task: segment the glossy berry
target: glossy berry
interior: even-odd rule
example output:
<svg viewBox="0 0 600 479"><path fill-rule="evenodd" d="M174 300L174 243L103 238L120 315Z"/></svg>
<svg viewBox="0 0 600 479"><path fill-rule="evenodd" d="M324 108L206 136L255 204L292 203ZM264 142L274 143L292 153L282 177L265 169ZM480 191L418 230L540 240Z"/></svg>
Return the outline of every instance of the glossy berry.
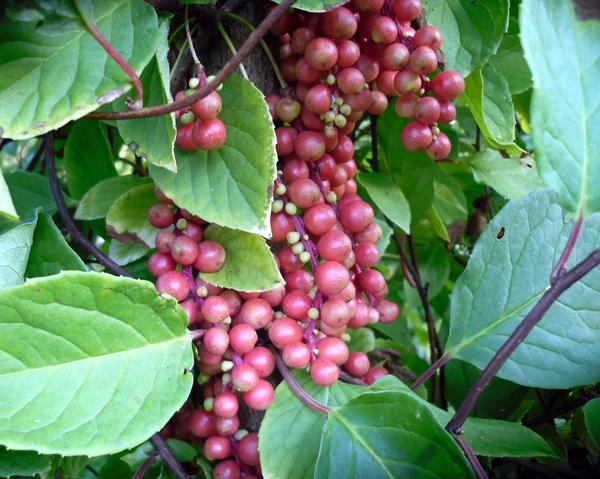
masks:
<svg viewBox="0 0 600 479"><path fill-rule="evenodd" d="M185 266L191 265L196 261L198 254L198 244L188 236L182 235L183 236L176 237L171 246L171 254L174 260L178 263Z"/></svg>
<svg viewBox="0 0 600 479"><path fill-rule="evenodd" d="M431 82L431 89L438 100L443 101L449 101L461 95L464 91L465 85L463 77L457 71L443 71L436 75Z"/></svg>
<svg viewBox="0 0 600 479"><path fill-rule="evenodd" d="M192 134L195 145L199 148L205 150L212 150L217 149L224 145L226 140L227 134L225 126L223 122L217 118L205 121L197 120L194 124L193 132Z"/></svg>
<svg viewBox="0 0 600 479"><path fill-rule="evenodd" d="M184 275L176 271L168 271L159 276L156 282L156 287L159 292L165 294L172 296L179 301L183 301L188 295L190 291L188 282Z"/></svg>
<svg viewBox="0 0 600 479"><path fill-rule="evenodd" d="M250 325L244 324L238 324L229 331L230 345L233 350L239 354L243 355L252 351L258 339L257 333ZM253 366L258 370L254 364Z"/></svg>
<svg viewBox="0 0 600 479"><path fill-rule="evenodd" d="M304 53L304 57L309 66L321 71L330 69L336 64L338 57L337 47L333 41L323 37L319 37L311 40L306 46Z"/></svg>
<svg viewBox="0 0 600 479"><path fill-rule="evenodd" d="M321 20L322 29L326 36L334 40L340 40L349 39L353 37L357 29L357 21L352 11L344 7L339 7L323 14Z"/></svg>
<svg viewBox="0 0 600 479"><path fill-rule="evenodd" d="M408 123L402 130L401 135L402 142L405 148L410 151L416 151L427 148L433 142L433 135L429 126L416 122Z"/></svg>
<svg viewBox="0 0 600 479"><path fill-rule="evenodd" d="M250 391L244 392L242 395L244 402L252 409L261 411L266 409L270 406L274 399L274 390L271 384L264 379L260 379L256 386Z"/></svg>
<svg viewBox="0 0 600 479"><path fill-rule="evenodd" d="M193 266L201 272L210 273L218 271L222 268L225 262L226 256L224 248L219 244L212 241L206 240L198 244L198 255Z"/></svg>
<svg viewBox="0 0 600 479"><path fill-rule="evenodd" d="M317 266L315 273L315 281L318 288L326 295L334 294L338 293L346 287L350 280L350 277L347 269L339 263L332 261L325 261Z"/></svg>
<svg viewBox="0 0 600 479"><path fill-rule="evenodd" d="M339 376L339 368L334 363L327 359L320 359L320 358L312 362L310 374L312 379L318 386L327 387L335 384Z"/></svg>
<svg viewBox="0 0 600 479"><path fill-rule="evenodd" d="M213 91L206 96L195 103L190 107L195 116L201 120L209 120L217 118L222 109L222 100L219 94Z"/></svg>
<svg viewBox="0 0 600 479"><path fill-rule="evenodd" d="M426 152L429 157L437 161L445 159L449 154L451 150L451 143L447 135L441 132L437 136L427 148Z"/></svg>
<svg viewBox="0 0 600 479"><path fill-rule="evenodd" d="M167 204L160 203L155 205L150 208L147 215L149 223L153 226L157 228L166 228L172 224L174 220L174 215L172 211Z"/></svg>

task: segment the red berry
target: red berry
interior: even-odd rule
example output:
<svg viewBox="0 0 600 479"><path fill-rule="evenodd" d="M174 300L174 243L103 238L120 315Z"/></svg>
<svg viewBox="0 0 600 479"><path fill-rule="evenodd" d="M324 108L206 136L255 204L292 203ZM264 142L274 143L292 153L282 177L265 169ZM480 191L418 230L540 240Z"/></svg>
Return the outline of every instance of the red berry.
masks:
<svg viewBox="0 0 600 479"><path fill-rule="evenodd" d="M347 372L353 376L357 377L361 377L368 373L370 366L370 362L367 355L362 352L351 352L346 362L343 367Z"/></svg>
<svg viewBox="0 0 600 479"><path fill-rule="evenodd" d="M416 151L427 148L433 142L433 135L429 126L416 122L408 123L402 130L401 135L402 142L405 148L410 151Z"/></svg>
<svg viewBox="0 0 600 479"><path fill-rule="evenodd" d="M441 132L437 136L432 142L426 150L427 155L431 158L437 161L445 159L449 154L451 150L451 143L447 135Z"/></svg>
<svg viewBox="0 0 600 479"><path fill-rule="evenodd" d="M244 363L251 365L257 372L261 378L267 377L274 371L275 365L275 360L272 353L267 348L261 347L257 347L244 354ZM252 331L256 336L256 333L253 329Z"/></svg>
<svg viewBox="0 0 600 479"><path fill-rule="evenodd" d="M347 269L339 263L332 261L325 261L317 266L315 273L315 279L317 287L326 295L329 295L338 293L346 287L350 280L350 277Z"/></svg>
<svg viewBox="0 0 600 479"><path fill-rule="evenodd" d="M334 40L338 40L349 39L353 37L357 29L357 21L352 11L344 7L339 7L323 14L321 18L321 26L326 36Z"/></svg>
<svg viewBox="0 0 600 479"><path fill-rule="evenodd" d="M289 318L283 318L275 319L270 325L268 333L269 338L277 348L281 349L285 347L286 345L299 342L303 336L303 331L298 322L295 321Z"/></svg>
<svg viewBox="0 0 600 479"><path fill-rule="evenodd" d="M337 380L339 376L339 368L332 362L326 359L316 359L311 365L311 370L310 372L312 380L319 386L326 387L333 385Z"/></svg>
<svg viewBox="0 0 600 479"><path fill-rule="evenodd" d="M213 150L219 148L225 144L227 134L225 124L217 118L204 121L196 120L192 134L194 142L198 148L205 150Z"/></svg>
<svg viewBox="0 0 600 479"><path fill-rule="evenodd" d="M166 228L173 223L174 217L172 210L170 209L168 205L161 203L154 205L148 210L147 218L148 216L148 222L153 226L157 228Z"/></svg>
<svg viewBox="0 0 600 479"><path fill-rule="evenodd" d="M418 17L421 13L422 9L421 4L421 0L395 0L392 6L392 11L395 16L400 23L405 23L410 22Z"/></svg>
<svg viewBox="0 0 600 479"><path fill-rule="evenodd" d="M414 42L417 47L426 46L434 50L436 50L440 48L442 44L442 35L439 29L434 26L428 25L420 28L415 34Z"/></svg>
<svg viewBox="0 0 600 479"><path fill-rule="evenodd" d="M224 248L219 244L210 240L206 240L198 244L198 255L193 266L201 272L208 273L219 271L225 263L226 255Z"/></svg>
<svg viewBox="0 0 600 479"><path fill-rule="evenodd" d="M308 347L305 343L297 342L285 346L282 352L282 358L287 366L293 368L298 368L298 369L306 367L310 361L310 352Z"/></svg>
<svg viewBox="0 0 600 479"><path fill-rule="evenodd" d="M230 345L233 350L239 354L243 355L252 351L258 339L256 331L250 326L246 324L238 324L232 328L229 332Z"/></svg>
<svg viewBox="0 0 600 479"><path fill-rule="evenodd" d="M211 461L219 459L224 459L232 455L232 450L229 439L225 437L217 436L210 436L206 441L203 448L205 457Z"/></svg>
<svg viewBox="0 0 600 479"><path fill-rule="evenodd" d="M306 46L304 53L304 58L308 65L318 70L327 70L331 68L336 64L338 57L338 52L335 43L327 38L321 37L311 39Z"/></svg>
<svg viewBox="0 0 600 479"><path fill-rule="evenodd" d="M274 399L274 391L272 385L264 379L260 379L256 386L251 391L245 392L242 395L244 402L252 409L261 411L266 409L270 406Z"/></svg>
<svg viewBox="0 0 600 479"><path fill-rule="evenodd" d="M187 266L192 264L196 261L198 254L198 244L192 239L187 236L183 235L175 238L171 246L171 254L174 260L180 264Z"/></svg>
<svg viewBox="0 0 600 479"><path fill-rule="evenodd" d="M254 433L250 433L242 438L239 442L238 447L238 454L243 463L249 466L254 467L258 466L260 463L258 448L258 434Z"/></svg>
<svg viewBox="0 0 600 479"><path fill-rule="evenodd" d="M241 321L249 325L255 329L261 329L270 323L273 318L273 309L265 300L258 298L248 300L244 303L240 311L240 317Z"/></svg>
<svg viewBox="0 0 600 479"><path fill-rule="evenodd" d="M217 118L222 109L222 100L219 94L213 91L206 96L195 103L190 107L196 117L202 120L209 120Z"/></svg>
<svg viewBox="0 0 600 479"><path fill-rule="evenodd" d="M176 271L168 271L159 276L156 282L156 287L159 292L165 294L172 296L180 302L187 298L190 290L188 282L184 275Z"/></svg>
<svg viewBox="0 0 600 479"><path fill-rule="evenodd" d="M204 346L208 351L209 353L222 356L227 350L229 346L229 336L227 332L220 327L212 327L206 331L202 339Z"/></svg>
<svg viewBox="0 0 600 479"><path fill-rule="evenodd" d="M434 98L429 96L425 96L418 99L415 105L414 112L414 117L417 121L426 125L431 125L439 120L440 112L440 105L438 101Z"/></svg>
<svg viewBox="0 0 600 479"><path fill-rule="evenodd" d="M170 254L165 254L158 252L149 257L148 264L148 270L153 276L158 277L167 272L172 271L176 268L176 263Z"/></svg>
<svg viewBox="0 0 600 479"><path fill-rule="evenodd" d="M461 95L464 91L465 86L464 79L457 71L444 71L437 74L431 81L431 89L438 100L443 101L449 101Z"/></svg>

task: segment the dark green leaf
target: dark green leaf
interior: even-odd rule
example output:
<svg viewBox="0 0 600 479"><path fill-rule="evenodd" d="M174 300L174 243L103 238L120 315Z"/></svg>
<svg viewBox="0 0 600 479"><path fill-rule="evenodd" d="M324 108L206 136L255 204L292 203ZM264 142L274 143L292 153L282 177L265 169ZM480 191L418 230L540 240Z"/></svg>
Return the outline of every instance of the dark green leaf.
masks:
<svg viewBox="0 0 600 479"><path fill-rule="evenodd" d="M529 89L532 85L532 79L531 72L527 64L521 44L518 29L518 21L511 16L509 31L503 38L497 53L489 60L495 69L507 82L512 95L521 93Z"/></svg>
<svg viewBox="0 0 600 479"><path fill-rule="evenodd" d="M358 179L361 184L367 191L373 201L385 215L405 232L410 234L410 221L411 217L409 205L400 188L396 185L391 177L386 174L371 172L362 172L358 174Z"/></svg>
<svg viewBox="0 0 600 479"><path fill-rule="evenodd" d="M89 220L98 219L106 217L110 208L116 200L130 190L136 187L151 183L151 179L147 178L129 175L110 178L103 180L90 189L81 200L74 215L76 219L85 220Z"/></svg>
<svg viewBox="0 0 600 479"><path fill-rule="evenodd" d="M33 173L19 171L5 176L17 213L21 218L26 217L32 213L36 208L41 207L47 213L52 216L57 210L48 179L46 177ZM63 193L63 196L68 207L76 206L77 202Z"/></svg>
<svg viewBox="0 0 600 479"><path fill-rule="evenodd" d="M442 32L444 40L443 47L447 68L457 70L465 76L472 71L482 67L497 50L508 26L509 14L509 0L480 0L476 2L469 0L424 0L423 4L427 14L428 23L437 26Z"/></svg>
<svg viewBox="0 0 600 479"><path fill-rule="evenodd" d="M112 149L108 139L107 126L100 122L89 120L80 120L74 124L65 145L64 160L64 165L69 192L72 197L80 199L94 186L101 181L117 175L114 163Z"/></svg>
<svg viewBox="0 0 600 479"><path fill-rule="evenodd" d="M253 292L269 290L284 283L274 258L264 239L257 235L214 225L212 225L205 230L205 239L214 241L222 245L226 253L226 260L222 269L214 273L202 273L201 277L207 282L214 285L233 289L239 291L248 291Z"/></svg>
<svg viewBox="0 0 600 479"><path fill-rule="evenodd" d="M189 372L193 359L185 314L173 299L160 297L151 283L98 273L64 272L58 275L30 280L24 285L0 291L0 411L0 442L12 449L33 449L46 453L93 456L112 453L137 445L162 427L188 397L193 378Z"/></svg>
<svg viewBox="0 0 600 479"><path fill-rule="evenodd" d="M407 393L379 391L375 392L366 392L351 400L339 408L331 410L324 429L314 478L349 477L395 478L404 477L453 478L473 477L473 473L458 445L436 420L427 406L415 397Z"/></svg>
<svg viewBox="0 0 600 479"><path fill-rule="evenodd" d="M263 94L250 82L238 77L229 77L220 92L223 102L223 110L220 117L227 127L227 141L221 149L209 151L199 150L187 153L176 148L177 174L155 166L150 167L151 175L164 193L178 205L210 222L270 237L270 225L269 218L272 186L276 173L275 135L271 118Z"/></svg>
<svg viewBox="0 0 600 479"><path fill-rule="evenodd" d="M134 141L137 145L136 154L145 157L149 163L164 167L176 172L175 156L173 151L175 138L175 122L174 113L147 118L121 121L117 122L119 132L125 143L129 144ZM169 21L161 21L160 27L159 42L156 54L144 71L141 78L144 88L144 106L154 106L172 102L172 97L170 91L170 73L167 58L169 47L167 41L169 30ZM121 110L125 108L124 102L117 102Z"/></svg>
<svg viewBox="0 0 600 479"><path fill-rule="evenodd" d="M477 242L465 271L454 285L449 336L445 350L451 356L469 362L482 369L548 288L550 274L564 247L573 225L573 220L559 207L557 193L547 189L537 191L507 204L494 218ZM566 291L511 356L497 375L503 378L527 386L547 388L565 388L597 382L600 378L600 357L597 353L597 345L600 340L600 269L596 269ZM570 262L573 266L600 245L600 215L592 215L586 221Z"/></svg>
<svg viewBox="0 0 600 479"><path fill-rule="evenodd" d="M58 128L71 120L79 118L121 95L132 86L130 80L117 64L88 32L76 12L74 4L67 0L59 0L51 4L37 0L34 5L44 19L18 22L6 19L0 25L0 68L4 73L0 78L0 127L3 131L2 136L15 139L30 138ZM101 32L138 74L151 58L155 51L158 37L158 23L155 10L143 0L118 0L109 2L94 0L92 6L94 20Z"/></svg>
<svg viewBox="0 0 600 479"><path fill-rule="evenodd" d="M12 451L0 446L0 478L9 478L15 476L31 476L45 472L50 469L50 457L41 455L34 451Z"/></svg>
<svg viewBox="0 0 600 479"><path fill-rule="evenodd" d="M521 39L527 60L533 74L534 88L532 107L532 120L533 138L540 173L545 182L559 192L561 205L571 212L580 212L585 215L600 210L600 190L597 186L600 181L600 137L597 133L600 128L600 92L597 85L600 74L600 23L596 21L577 21L572 2L553 0L523 0L521 8Z"/></svg>
<svg viewBox="0 0 600 479"><path fill-rule="evenodd" d="M146 184L131 189L117 199L112 205L107 213L106 220L107 230L111 236L123 242L140 242L150 247L154 247L154 239L158 230L148 222L147 215L149 208L158 202L154 192L154 188L152 184Z"/></svg>
<svg viewBox="0 0 600 479"><path fill-rule="evenodd" d="M531 157L523 160L517 159L504 158L498 151L487 149L474 155L467 160L472 169L475 180L491 187L504 197L510 199L516 199L543 186L543 183L537 172L536 164Z"/></svg>
<svg viewBox="0 0 600 479"><path fill-rule="evenodd" d="M347 344L348 348L352 352L358 351L367 353L375 349L375 336L372 330L368 328L360 328L356 329L348 329L347 331L350 336L350 339Z"/></svg>
<svg viewBox="0 0 600 479"><path fill-rule="evenodd" d="M28 260L25 277L30 278L48 276L57 274L64 270L68 270L87 271L85 264L66 242L63 236L51 218L46 213L40 213L38 219Z"/></svg>
<svg viewBox="0 0 600 479"><path fill-rule="evenodd" d="M600 398L596 398L587 403L583 408L583 410L585 417L585 421L587 429L591 437L599 448L600 446Z"/></svg>
<svg viewBox="0 0 600 479"><path fill-rule="evenodd" d="M338 6L343 5L349 2L349 0L299 0L294 3L293 7L302 10L310 12L322 12L333 9ZM281 0L274 0L275 3L281 3Z"/></svg>
<svg viewBox="0 0 600 479"><path fill-rule="evenodd" d="M515 143L515 112L507 82L501 75L497 73L492 65L488 64L483 69L474 71L466 80L464 97L484 137L493 147L505 150L513 155L518 155L523 152Z"/></svg>

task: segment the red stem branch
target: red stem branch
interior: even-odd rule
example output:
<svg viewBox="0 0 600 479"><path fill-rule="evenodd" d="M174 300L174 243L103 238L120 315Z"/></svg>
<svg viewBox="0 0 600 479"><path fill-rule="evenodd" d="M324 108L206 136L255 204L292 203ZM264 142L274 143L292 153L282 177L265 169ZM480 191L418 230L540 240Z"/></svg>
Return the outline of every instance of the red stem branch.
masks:
<svg viewBox="0 0 600 479"><path fill-rule="evenodd" d="M554 284L561 275L565 273L568 262L578 240L583 224L583 216L580 214L571 232L566 245L558 261L551 274L550 283Z"/></svg>

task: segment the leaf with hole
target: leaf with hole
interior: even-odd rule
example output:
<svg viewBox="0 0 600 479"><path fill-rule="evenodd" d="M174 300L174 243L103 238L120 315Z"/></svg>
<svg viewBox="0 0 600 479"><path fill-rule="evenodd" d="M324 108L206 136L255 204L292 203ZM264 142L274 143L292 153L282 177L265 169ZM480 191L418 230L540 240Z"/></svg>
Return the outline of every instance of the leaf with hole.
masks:
<svg viewBox="0 0 600 479"><path fill-rule="evenodd" d="M230 77L224 84L220 94L224 103L220 117L227 129L227 140L221 148L211 151L197 150L186 153L176 147L177 173L151 165L150 169L151 175L161 190L179 206L209 222L270 237L270 223L269 219L272 185L276 175L276 166L275 136L272 121L263 94L250 82L239 77Z"/></svg>
<svg viewBox="0 0 600 479"><path fill-rule="evenodd" d="M504 158L497 150L486 149L470 157L467 161L472 170L475 180L491 187L504 197L510 199L516 199L543 186L543 183L537 172L536 164L532 158L518 159Z"/></svg>
<svg viewBox="0 0 600 479"><path fill-rule="evenodd" d="M521 38L526 58L533 75L534 87L532 103L532 120L533 140L540 173L546 184L559 192L561 205L571 212L581 212L585 215L600 210L600 190L597 186L600 181L600 137L597 133L600 128L600 92L597 85L600 74L600 23L596 21L577 21L572 2L536 0L524 0L521 5L520 19ZM550 47L546 54L540 55L540 48Z"/></svg>
<svg viewBox="0 0 600 479"><path fill-rule="evenodd" d="M548 287L550 274L564 248L573 226L573 221L558 204L558 195L550 189L536 191L517 200L510 201L493 219L476 244L465 271L454 285L451 304L451 315L449 336L445 349L449 355L468 362L482 369L541 297ZM596 350L600 335L600 269L595 269L563 293L538 324L507 361L498 374L501 378L526 386L546 388L565 388L594 383L600 380L600 358ZM587 219L569 264L574 266L600 245L600 215L593 215Z"/></svg>
<svg viewBox="0 0 600 479"><path fill-rule="evenodd" d="M144 177L129 175L109 178L101 181L91 188L83 197L79 203L74 215L75 219L82 220L90 220L104 218L115 201L130 190L136 187L151 183L151 179Z"/></svg>
<svg viewBox="0 0 600 479"><path fill-rule="evenodd" d="M429 24L435 25L441 30L443 37L443 48L446 64L446 68L456 70L466 76L472 71L482 67L497 51L508 25L509 17L509 0L480 0L476 2L469 0L424 0L423 4Z"/></svg>
<svg viewBox="0 0 600 479"><path fill-rule="evenodd" d="M4 73L0 78L0 127L3 137L17 139L30 138L58 128L70 121L79 118L122 95L132 86L129 78L85 28L72 2L65 0L49 3L38 0L29 6L38 14L36 19L17 21L6 18L0 24L0 68ZM135 71L139 74L155 52L158 36L158 22L155 10L143 0L117 0L109 2L95 0L91 3L94 21L101 32Z"/></svg>
<svg viewBox="0 0 600 479"><path fill-rule="evenodd" d="M273 256L264 239L257 235L227 228L216 225L211 225L206 229L204 238L218 243L225 249L226 259L222 269L214 273L201 273L202 279L211 284L236 290L253 292L266 291L285 284Z"/></svg>
<svg viewBox="0 0 600 479"><path fill-rule="evenodd" d="M150 247L154 247L154 238L159 230L148 222L147 215L149 208L158 202L154 192L154 188L152 184L146 184L131 189L119 197L112 205L107 212L106 219L107 230L111 236L123 242L140 242Z"/></svg>
<svg viewBox="0 0 600 479"><path fill-rule="evenodd" d="M31 449L50 454L95 456L112 453L135 446L159 430L187 399L193 379L189 370L194 362L185 314L173 299L160 297L151 283L99 273L64 272L58 275L31 280L21 286L0 290L0 443L12 449Z"/></svg>

